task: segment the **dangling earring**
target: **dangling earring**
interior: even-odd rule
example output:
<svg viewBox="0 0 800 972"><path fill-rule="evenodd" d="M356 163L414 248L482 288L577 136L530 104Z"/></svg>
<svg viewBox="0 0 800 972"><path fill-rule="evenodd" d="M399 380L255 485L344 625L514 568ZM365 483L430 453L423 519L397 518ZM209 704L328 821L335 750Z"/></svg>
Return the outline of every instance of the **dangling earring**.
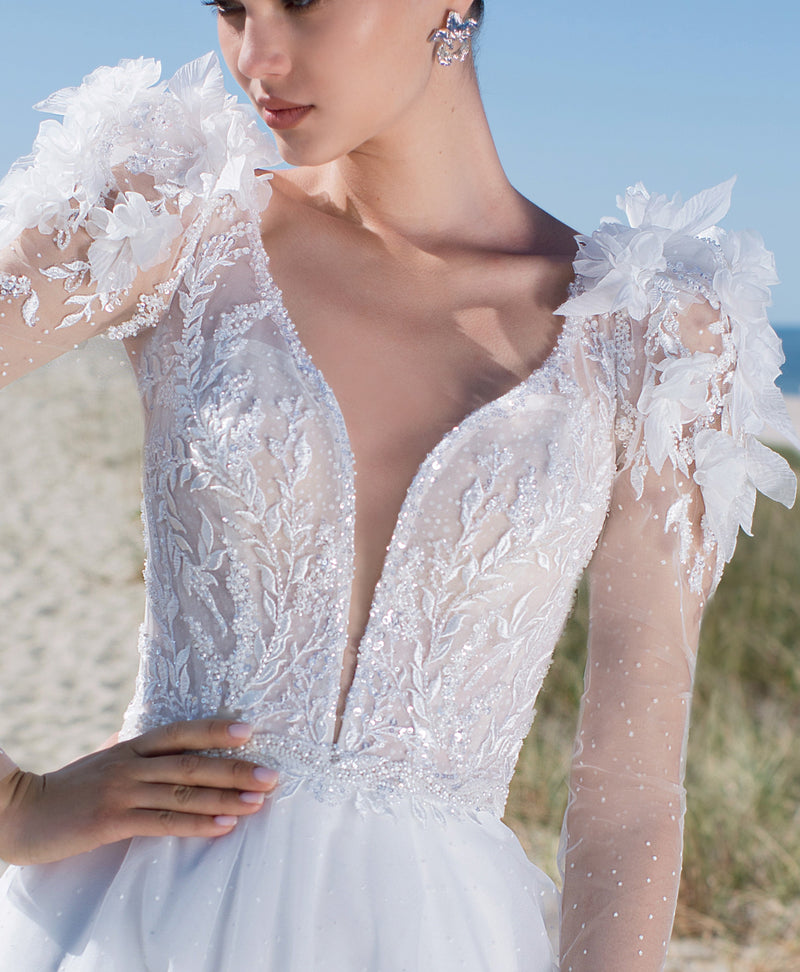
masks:
<svg viewBox="0 0 800 972"><path fill-rule="evenodd" d="M463 20L457 12L449 11L445 28L434 31L428 40L436 45L436 53L439 63L443 66L448 67L455 61L461 62L465 61L471 52L473 36L478 29L479 25L477 21L473 19Z"/></svg>

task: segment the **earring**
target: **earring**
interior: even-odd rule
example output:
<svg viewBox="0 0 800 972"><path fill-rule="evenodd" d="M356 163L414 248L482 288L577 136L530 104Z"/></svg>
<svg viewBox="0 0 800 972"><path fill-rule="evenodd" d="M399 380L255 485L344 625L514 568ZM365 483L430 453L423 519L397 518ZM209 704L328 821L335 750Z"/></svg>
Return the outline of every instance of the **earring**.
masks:
<svg viewBox="0 0 800 972"><path fill-rule="evenodd" d="M433 32L429 40L436 45L436 53L439 63L446 67L451 65L453 61L464 62L472 51L472 39L479 26L478 22L473 19L463 20L457 12L449 11L445 28Z"/></svg>

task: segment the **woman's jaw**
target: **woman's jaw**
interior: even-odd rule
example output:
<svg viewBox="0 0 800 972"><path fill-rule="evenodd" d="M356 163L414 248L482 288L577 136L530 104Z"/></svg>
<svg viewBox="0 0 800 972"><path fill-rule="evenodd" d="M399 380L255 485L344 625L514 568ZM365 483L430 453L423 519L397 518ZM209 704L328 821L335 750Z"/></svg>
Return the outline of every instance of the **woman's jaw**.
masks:
<svg viewBox="0 0 800 972"><path fill-rule="evenodd" d="M236 14L219 16L220 45L229 68L275 136L281 156L290 164L304 166L325 165L374 142L387 146L412 141L430 106L439 107L443 90L472 75L470 62L444 69L436 63L429 37L442 24L442 0L406 0L402 3L390 3L385 0L323 0L299 11L284 7L278 0L244 0ZM431 88L439 89L432 99Z"/></svg>

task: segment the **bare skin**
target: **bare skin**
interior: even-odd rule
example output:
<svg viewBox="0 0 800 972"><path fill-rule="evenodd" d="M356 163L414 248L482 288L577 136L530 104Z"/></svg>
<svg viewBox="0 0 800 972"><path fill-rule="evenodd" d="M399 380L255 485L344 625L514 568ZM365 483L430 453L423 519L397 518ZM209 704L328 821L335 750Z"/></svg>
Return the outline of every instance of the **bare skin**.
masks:
<svg viewBox="0 0 800 972"><path fill-rule="evenodd" d="M298 126L275 133L283 157L298 168L273 177L274 196L263 221L263 241L297 331L340 402L357 465L355 576L335 738L385 554L408 486L425 455L466 415L520 383L548 358L564 322L555 315L573 277L574 232L522 197L507 181L492 141L471 61L442 69L427 38L443 24L448 7L435 0L316 0L300 7L282 0L220 0L219 32L222 51L235 78L269 123L269 101L309 108ZM17 769L0 781L0 858L17 863L51 861L136 835L215 836L230 832L237 818L257 812L276 781L257 780L253 763L193 756L193 750L236 747L226 723L217 720L167 727L96 753L44 778ZM465 16L470 2L459 0L458 12Z"/></svg>

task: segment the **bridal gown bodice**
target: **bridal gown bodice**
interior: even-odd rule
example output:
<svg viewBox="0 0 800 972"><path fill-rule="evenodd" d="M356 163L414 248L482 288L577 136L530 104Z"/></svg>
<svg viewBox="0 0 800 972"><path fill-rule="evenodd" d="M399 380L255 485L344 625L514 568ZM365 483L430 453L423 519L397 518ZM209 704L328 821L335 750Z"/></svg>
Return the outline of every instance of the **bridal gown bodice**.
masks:
<svg viewBox="0 0 800 972"><path fill-rule="evenodd" d="M545 365L520 386L472 414L446 435L421 465L403 503L361 644L337 742L334 737L353 577L356 475L346 427L333 393L302 347L270 275L255 220L231 227L210 221L199 244L199 256L177 306L146 338L135 364L145 406L145 500L147 616L141 635L142 669L126 732L225 710L257 727L251 753L283 770L287 786L295 776L306 778L322 798L353 789L371 801L385 802L400 793L438 798L454 808L503 810L509 781L557 638L604 519L614 462L606 352L594 329L571 324Z"/></svg>
<svg viewBox="0 0 800 972"><path fill-rule="evenodd" d="M728 209L730 183L683 202L633 188L620 202L629 222L606 222L590 237L579 237L576 276L559 340L541 367L510 391L466 416L424 459L405 495L358 649L352 685L342 684L353 581L357 475L342 410L290 321L262 243L261 218L270 198L269 175L255 172L275 160L252 119L225 94L216 62L205 57L163 84L153 61L125 62L44 103L65 122L45 122L33 155L0 184L0 340L4 383L101 330L126 341L145 409L144 496L146 606L136 692L125 719L124 738L178 720L221 714L252 723L256 734L243 752L281 772L267 827L301 827L307 795L315 806L302 847L324 843L325 816L353 806L363 822L330 823L342 863L334 880L355 910L346 872L365 856L359 894L416 887L420 871L379 870L387 838L358 830L410 814L421 826L474 827L445 887L460 901L460 930L478 901L494 930L491 948L499 969L552 969L551 945L531 945L522 933L543 883L497 830L522 741L581 574L590 563L592 631L563 841L562 969L597 970L608 955L640 957L649 971L663 963L679 876L685 742L700 615L742 528L749 529L757 489L789 504L796 485L787 464L756 439L767 424L795 437L773 382L784 359L764 313L775 268L756 234L727 234L715 225ZM442 916L425 947L432 964L437 934L451 944L431 968L487 968L484 942L459 952L450 927ZM285 958L273 968L351 968L317 926L309 939L328 960ZM363 966L371 972L430 967L423 960L401 959L407 940ZM265 845L235 845L243 861L258 857L276 881L285 860ZM84 950L121 913L81 923ZM144 875L130 849L108 886ZM291 883L304 855L286 832L286 881ZM99 946L98 961L52 968L122 968ZM242 954L221 932L215 933L234 969ZM498 847L513 860L499 885ZM238 830L256 834L257 817ZM422 837L405 830L419 853Z"/></svg>

